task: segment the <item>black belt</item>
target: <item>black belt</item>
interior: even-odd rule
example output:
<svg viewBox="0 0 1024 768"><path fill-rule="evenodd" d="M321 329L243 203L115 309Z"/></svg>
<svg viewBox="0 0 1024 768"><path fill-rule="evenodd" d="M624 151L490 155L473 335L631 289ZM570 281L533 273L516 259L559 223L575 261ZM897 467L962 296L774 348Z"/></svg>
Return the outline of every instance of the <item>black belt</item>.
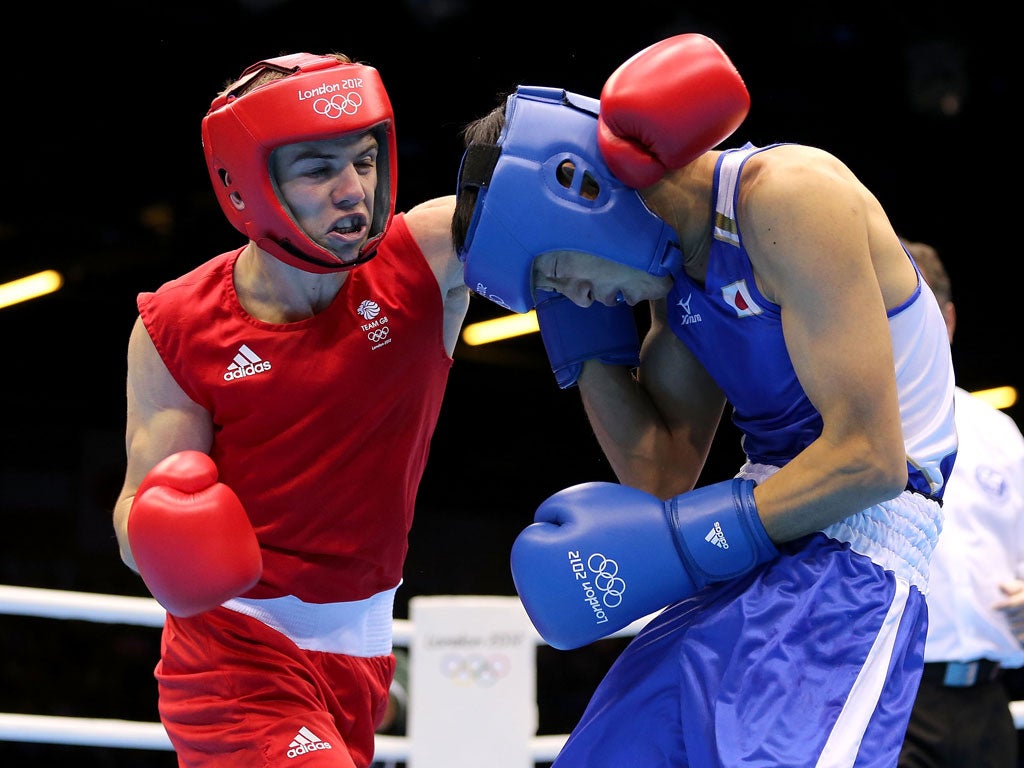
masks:
<svg viewBox="0 0 1024 768"><path fill-rule="evenodd" d="M926 663L924 667L923 680L948 687L969 687L994 681L999 678L1001 671L1000 663L986 659L981 659L968 662L944 662Z"/></svg>

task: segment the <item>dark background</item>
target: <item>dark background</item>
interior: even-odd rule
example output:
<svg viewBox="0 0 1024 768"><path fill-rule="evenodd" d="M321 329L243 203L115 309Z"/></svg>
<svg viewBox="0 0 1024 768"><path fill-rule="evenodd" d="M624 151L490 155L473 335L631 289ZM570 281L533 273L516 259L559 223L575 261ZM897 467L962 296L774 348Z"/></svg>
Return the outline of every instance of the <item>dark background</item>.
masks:
<svg viewBox="0 0 1024 768"><path fill-rule="evenodd" d="M125 351L138 291L149 290L242 241L221 214L210 190L200 143L200 122L215 93L251 62L283 53L341 51L380 69L394 105L400 157L398 208L454 191L462 126L495 106L497 95L521 83L559 86L595 97L618 63L660 38L684 32L708 33L730 54L752 93L751 114L730 143L792 141L814 144L837 154L873 189L904 236L933 243L947 263L961 320L953 349L959 383L970 390L1010 383L1024 390L1018 357L1020 260L1011 238L1020 213L1009 191L1021 165L1009 112L1021 87L1009 24L984 3L859 4L857 8L777 4L747 12L687 3L636 0L601 12L597 3L527 1L501 4L450 0L332 3L303 0L190 0L186 2L96 3L61 12L38 4L21 10L22 21L6 23L0 200L0 282L47 268L63 270L69 282L58 295L0 310L0 392L5 407L0 467L0 584L138 596L148 593L119 560L109 518L124 468ZM460 346L420 496L398 616L405 618L409 596L420 594L514 594L507 563L509 544L545 496L576 482L613 479L586 424L576 391L558 391L536 334L477 350ZM0 712L157 720L152 669L158 654L158 630L0 615ZM608 642L567 654L540 648L541 733L567 733L618 646ZM80 766L171 766L171 753L0 743L0 763L19 766L58 757ZM735 435L726 427L704 472L708 481L732 475L740 460ZM469 321L497 316L498 308L474 298ZM1021 424L1019 404L1008 412Z"/></svg>

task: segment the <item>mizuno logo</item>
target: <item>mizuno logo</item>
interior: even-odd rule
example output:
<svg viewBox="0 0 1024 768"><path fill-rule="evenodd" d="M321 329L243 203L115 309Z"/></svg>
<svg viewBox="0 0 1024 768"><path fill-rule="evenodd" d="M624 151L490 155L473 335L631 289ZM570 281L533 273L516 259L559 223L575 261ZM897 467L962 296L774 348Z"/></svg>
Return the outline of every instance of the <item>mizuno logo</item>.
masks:
<svg viewBox="0 0 1024 768"><path fill-rule="evenodd" d="M244 378L253 375L268 372L272 367L270 362L262 359L245 344L242 344L223 376L225 381Z"/></svg>
<svg viewBox="0 0 1024 768"><path fill-rule="evenodd" d="M719 522L715 522L713 526L709 531L705 537L706 541L722 549L729 549L729 544Z"/></svg>
<svg viewBox="0 0 1024 768"><path fill-rule="evenodd" d="M290 744L286 754L289 759L297 757L315 751L332 749L332 745L328 742L322 740L304 726L298 732Z"/></svg>
<svg viewBox="0 0 1024 768"><path fill-rule="evenodd" d="M702 322L702 316L698 313L692 313L690 306L692 299L692 292L684 299L680 299L676 305L682 309L682 313L679 318L679 325L687 325L695 323Z"/></svg>

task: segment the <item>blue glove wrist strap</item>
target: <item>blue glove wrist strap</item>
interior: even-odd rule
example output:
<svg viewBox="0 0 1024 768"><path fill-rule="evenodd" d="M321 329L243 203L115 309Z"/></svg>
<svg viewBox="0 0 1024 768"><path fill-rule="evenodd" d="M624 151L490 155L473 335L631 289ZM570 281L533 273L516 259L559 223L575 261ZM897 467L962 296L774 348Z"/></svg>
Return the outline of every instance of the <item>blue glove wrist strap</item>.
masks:
<svg viewBox="0 0 1024 768"><path fill-rule="evenodd" d="M758 565L775 557L779 552L768 536L760 519L754 499L755 481L737 478L696 489L665 501L666 516L674 534L680 557L698 587L743 575Z"/></svg>

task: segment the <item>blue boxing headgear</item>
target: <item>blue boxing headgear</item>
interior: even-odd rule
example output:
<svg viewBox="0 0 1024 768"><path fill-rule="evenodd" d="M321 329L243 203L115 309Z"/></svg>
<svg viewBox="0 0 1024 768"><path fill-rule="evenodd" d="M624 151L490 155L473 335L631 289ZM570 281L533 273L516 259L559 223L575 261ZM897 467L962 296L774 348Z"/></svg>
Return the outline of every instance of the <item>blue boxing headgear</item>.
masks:
<svg viewBox="0 0 1024 768"><path fill-rule="evenodd" d="M597 140L598 100L555 88L521 86L506 101L504 126L496 145L472 143L464 154L459 174L458 193L468 188L478 188L477 201L459 257L465 264L465 283L477 293L514 312L524 313L536 305L532 289L532 264L537 255L556 250L581 251L662 277L681 268L681 254L674 231L648 208L637 191L624 185L610 172L599 151Z"/></svg>

